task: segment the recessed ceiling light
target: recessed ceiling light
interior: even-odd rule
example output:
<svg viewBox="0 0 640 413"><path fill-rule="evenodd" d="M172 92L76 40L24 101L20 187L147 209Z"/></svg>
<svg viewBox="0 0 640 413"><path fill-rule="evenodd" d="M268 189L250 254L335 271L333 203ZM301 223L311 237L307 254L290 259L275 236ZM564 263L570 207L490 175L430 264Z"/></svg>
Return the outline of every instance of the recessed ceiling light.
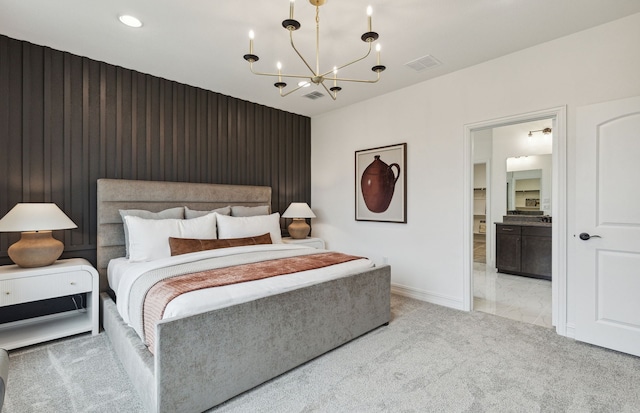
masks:
<svg viewBox="0 0 640 413"><path fill-rule="evenodd" d="M140 28L142 26L142 22L138 19L137 18L130 15L120 15L119 18L120 22L130 27L136 28Z"/></svg>

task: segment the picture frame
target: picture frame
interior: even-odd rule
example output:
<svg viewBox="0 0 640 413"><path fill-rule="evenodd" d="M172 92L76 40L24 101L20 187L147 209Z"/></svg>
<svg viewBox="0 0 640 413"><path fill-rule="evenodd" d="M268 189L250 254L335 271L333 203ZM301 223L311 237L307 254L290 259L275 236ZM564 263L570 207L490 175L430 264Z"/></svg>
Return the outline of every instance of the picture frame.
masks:
<svg viewBox="0 0 640 413"><path fill-rule="evenodd" d="M406 142L392 145L355 151L355 221L368 221L402 223L407 223L407 173L406 169L407 159Z"/></svg>

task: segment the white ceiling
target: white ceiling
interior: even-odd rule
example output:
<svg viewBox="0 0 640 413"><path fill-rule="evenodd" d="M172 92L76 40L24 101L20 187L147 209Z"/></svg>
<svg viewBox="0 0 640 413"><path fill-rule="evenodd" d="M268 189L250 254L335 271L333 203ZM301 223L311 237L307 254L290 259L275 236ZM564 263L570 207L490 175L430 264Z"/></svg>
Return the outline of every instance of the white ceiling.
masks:
<svg viewBox="0 0 640 413"><path fill-rule="evenodd" d="M121 66L298 114L313 116L420 82L632 14L640 12L640 0L329 0L320 9L320 69L327 72L335 65L353 60L365 53L366 45L359 39L367 27L366 6L373 6L373 30L380 34L381 62L388 67L377 84L344 83L336 102L327 96L313 101L302 96L317 87L306 88L284 98L279 97L273 78L253 75L242 57L248 50L248 33L251 28L256 32L254 53L261 56L255 70L273 71L278 60L284 65L283 72L307 74L289 44L288 32L280 25L289 15L289 0L108 0L0 0L0 33L7 36ZM301 52L315 66L315 8L306 0L296 0L295 17L303 26L293 37ZM406 67L405 63L429 54L442 62L442 66L418 72ZM351 70L341 71L340 76L375 78L370 69L375 63L375 57L371 56ZM132 29L121 24L116 17L121 14L133 14L144 22L142 29ZM291 85L297 81L283 79Z"/></svg>

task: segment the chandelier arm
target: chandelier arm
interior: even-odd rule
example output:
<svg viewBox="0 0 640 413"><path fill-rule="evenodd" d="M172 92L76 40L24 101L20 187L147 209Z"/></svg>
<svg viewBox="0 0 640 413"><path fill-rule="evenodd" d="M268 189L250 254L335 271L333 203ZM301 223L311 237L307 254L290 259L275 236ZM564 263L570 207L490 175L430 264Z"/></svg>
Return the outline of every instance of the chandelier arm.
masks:
<svg viewBox="0 0 640 413"><path fill-rule="evenodd" d="M336 98L335 92L330 91L322 81L322 85L325 90L328 94L335 102Z"/></svg>
<svg viewBox="0 0 640 413"><path fill-rule="evenodd" d="M290 94L295 92L305 86L303 85L304 86L299 86L295 88L284 94L282 93L282 89L280 89L280 95L281 97L285 97L289 95Z"/></svg>
<svg viewBox="0 0 640 413"><path fill-rule="evenodd" d="M290 43L292 47L297 54L304 63L312 73L315 77L317 74L312 68L296 47L293 40L293 31L290 30Z"/></svg>
<svg viewBox="0 0 640 413"><path fill-rule="evenodd" d="M253 74L257 75L275 77L280 77L278 76L289 78L309 79L311 78L307 75L284 74L273 73L259 72L254 70L252 64L250 64L250 70Z"/></svg>
<svg viewBox="0 0 640 413"><path fill-rule="evenodd" d="M335 71L338 71L353 64L363 60L367 58L370 54L372 49L372 44L373 43L369 42L369 48L367 53L363 56L355 60L337 67L318 76L324 77Z"/></svg>
<svg viewBox="0 0 640 413"><path fill-rule="evenodd" d="M377 76L378 77L374 80L359 79L345 78L337 78L334 80L339 81L346 82L369 83L377 83L380 79L380 73L378 73ZM333 78L326 78L326 80L333 80L335 79Z"/></svg>

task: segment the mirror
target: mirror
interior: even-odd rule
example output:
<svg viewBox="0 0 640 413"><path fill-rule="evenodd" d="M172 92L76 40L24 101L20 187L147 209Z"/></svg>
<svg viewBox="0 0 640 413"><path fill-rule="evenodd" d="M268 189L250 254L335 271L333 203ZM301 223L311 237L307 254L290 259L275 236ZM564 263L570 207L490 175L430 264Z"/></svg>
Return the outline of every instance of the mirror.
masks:
<svg viewBox="0 0 640 413"><path fill-rule="evenodd" d="M519 214L524 215L550 215L551 211L551 155L537 155L507 159L507 215Z"/></svg>
<svg viewBox="0 0 640 413"><path fill-rule="evenodd" d="M540 203L540 198L541 178L542 172L540 169L532 170L511 172L507 172L507 189L508 193L507 200L507 212L513 214L528 211L532 212L536 211L541 214Z"/></svg>

